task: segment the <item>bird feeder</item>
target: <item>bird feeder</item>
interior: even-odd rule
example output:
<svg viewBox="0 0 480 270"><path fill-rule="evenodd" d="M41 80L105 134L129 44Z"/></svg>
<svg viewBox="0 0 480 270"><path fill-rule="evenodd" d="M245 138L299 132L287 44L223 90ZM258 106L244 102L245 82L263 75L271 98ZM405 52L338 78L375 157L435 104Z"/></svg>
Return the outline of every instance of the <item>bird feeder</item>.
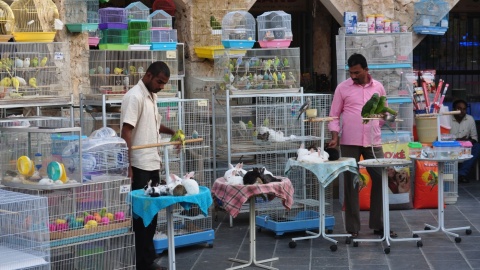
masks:
<svg viewBox="0 0 480 270"><path fill-rule="evenodd" d="M15 26L13 30L13 35L16 42L53 42L57 30L61 30L63 28L63 24L59 19L59 13L57 7L53 1L49 0L42 1L34 0L16 0L10 5L15 18Z"/></svg>
<svg viewBox="0 0 480 270"><path fill-rule="evenodd" d="M66 25L67 29L71 32L80 32L93 31L97 30L99 21L99 4L98 0L66 0L64 3L65 11L65 15Z"/></svg>
<svg viewBox="0 0 480 270"><path fill-rule="evenodd" d="M258 36L258 40L260 47L265 48L285 48L289 46L293 38L293 35L291 29L291 15L286 13L283 11L269 11L271 12L266 12L261 15L257 17Z"/></svg>
<svg viewBox="0 0 480 270"><path fill-rule="evenodd" d="M222 21L222 36L221 40L224 47L227 48L246 48L244 49L252 48L255 42L255 29L256 25L254 17L249 13L245 11L235 11L227 13L223 18Z"/></svg>

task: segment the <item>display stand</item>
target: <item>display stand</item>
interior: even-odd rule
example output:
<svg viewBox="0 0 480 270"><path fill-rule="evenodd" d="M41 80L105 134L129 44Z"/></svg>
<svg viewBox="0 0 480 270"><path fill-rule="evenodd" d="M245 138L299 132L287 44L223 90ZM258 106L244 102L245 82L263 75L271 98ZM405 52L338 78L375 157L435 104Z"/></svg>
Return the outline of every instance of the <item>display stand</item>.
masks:
<svg viewBox="0 0 480 270"><path fill-rule="evenodd" d="M420 238L395 238L395 239L390 236L390 222L389 213L388 180L387 167L398 166L404 166L408 165L412 162L408 160L396 159L385 159L369 159L358 162L359 165L366 167L378 167L382 168L382 189L383 211L383 225L384 235L379 239L353 239L354 246L357 247L359 242L381 242L385 240L387 244L387 248L384 249L385 254L390 254L390 242L411 241L417 241L417 247L423 246Z"/></svg>
<svg viewBox="0 0 480 270"><path fill-rule="evenodd" d="M461 243L461 237L457 234L451 231L464 230L468 236L472 233L472 231L469 226L446 229L444 223L444 185L444 177L445 163L457 161L460 162L470 159L470 158L447 159L427 158L419 158L411 157L412 160L425 161L434 161L438 162L438 226L436 227L432 225L426 224L424 230L417 231L413 231L413 237L418 237L418 234L423 233L432 233L436 232L441 231L447 234L455 237L455 243Z"/></svg>
<svg viewBox="0 0 480 270"><path fill-rule="evenodd" d="M190 210L191 204L197 204L205 217L208 215L208 209L212 202L210 190L206 187L200 186L200 193L195 195L173 196L168 196L152 197L145 195L143 190L136 190L131 192L131 201L134 214L142 217L145 227L149 225L156 214L158 212L163 209L166 209L168 243L168 253L169 265L168 269L176 270L174 235L173 212L173 207L176 203L180 203L186 210ZM138 146L133 146L131 150L163 146L164 158L166 175L169 176L169 166L168 151L167 147L171 145L178 145L182 143L179 141L172 142L160 143ZM194 139L186 140L185 143L201 142L204 138Z"/></svg>
<svg viewBox="0 0 480 270"><path fill-rule="evenodd" d="M244 264L226 269L229 270L238 269L248 267L252 265L266 269L278 269L262 264L264 263L278 260L278 257L257 261L256 256L256 244L255 197L257 195L268 194L270 199L277 197L281 198L285 208L290 209L293 204L293 186L288 178L281 178L282 182L272 182L268 184L238 185L229 185L223 177L216 179L212 187L212 192L223 204L226 210L234 219L238 214L242 205L248 200L249 203L250 248L250 255L249 260L242 260L234 258L229 258L229 260Z"/></svg>
<svg viewBox="0 0 480 270"><path fill-rule="evenodd" d="M287 163L285 170L285 174L287 174L292 166L299 166L311 171L317 177L320 184L319 187L319 216L321 219L319 223L319 232L317 233L307 231L305 232L311 236L293 238L289 245L290 248L295 248L297 240L313 239L321 236L325 239L334 243L330 248L333 252L337 250L337 241L329 237L350 237L352 234L326 234L324 225L326 217L325 212L325 188L341 173L347 171L354 173L358 173L357 165L354 158L341 158L336 161L330 161L322 163L310 163L298 162L297 160L290 158Z"/></svg>

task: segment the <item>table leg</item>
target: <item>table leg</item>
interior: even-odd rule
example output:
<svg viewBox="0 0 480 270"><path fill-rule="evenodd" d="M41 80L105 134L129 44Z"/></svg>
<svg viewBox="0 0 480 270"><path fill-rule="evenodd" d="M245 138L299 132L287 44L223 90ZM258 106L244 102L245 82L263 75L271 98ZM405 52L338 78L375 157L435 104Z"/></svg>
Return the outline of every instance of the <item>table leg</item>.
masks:
<svg viewBox="0 0 480 270"><path fill-rule="evenodd" d="M250 214L249 218L250 232L250 257L248 261L234 258L230 258L228 259L235 262L244 263L244 264L226 269L229 270L238 269L247 267L253 264L254 265L261 268L275 270L279 269L270 266L262 265L262 263L278 260L278 257L273 258L259 261L256 260L256 240L255 205L255 198L252 196L249 200L250 206Z"/></svg>
<svg viewBox="0 0 480 270"><path fill-rule="evenodd" d="M425 230L413 231L414 236L420 233L431 233L441 231L451 236L455 237L455 242L459 243L461 240L460 236L452 231L462 230L466 230L467 235L471 234L470 226L459 227L446 229L444 223L444 188L443 173L445 169L445 162L440 162L439 160L438 165L438 226L428 225L430 224L425 224Z"/></svg>
<svg viewBox="0 0 480 270"><path fill-rule="evenodd" d="M168 251L169 269L174 270L176 269L175 254L174 234L173 213L173 206L171 205L166 208L167 227L168 243Z"/></svg>
<svg viewBox="0 0 480 270"><path fill-rule="evenodd" d="M308 231L305 232L311 236L309 236L292 238L292 242L289 243L290 247L296 247L295 241L300 240L310 239L314 239L321 236L325 239L329 241L335 243L329 248L333 251L337 251L337 247L338 241L330 237L350 237L352 234L326 234L325 227L326 222L325 221L326 217L325 210L325 189L320 183L319 192L319 229L318 233Z"/></svg>
<svg viewBox="0 0 480 270"><path fill-rule="evenodd" d="M358 242L380 242L384 240L386 241L387 246L384 250L385 254L390 254L390 242L413 241L417 241L417 247L423 246L420 238L392 238L390 235L390 229L389 206L388 180L387 167L382 167L382 189L383 211L383 221L384 235L379 239L353 239L354 246L358 246Z"/></svg>

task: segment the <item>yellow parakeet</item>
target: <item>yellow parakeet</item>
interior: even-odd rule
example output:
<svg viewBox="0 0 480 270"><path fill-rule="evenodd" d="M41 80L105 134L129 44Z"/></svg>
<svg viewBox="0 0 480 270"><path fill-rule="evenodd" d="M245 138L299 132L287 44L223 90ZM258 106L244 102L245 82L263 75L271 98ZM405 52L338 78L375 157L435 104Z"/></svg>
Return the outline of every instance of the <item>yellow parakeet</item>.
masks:
<svg viewBox="0 0 480 270"><path fill-rule="evenodd" d="M19 80L15 77L14 76L11 80L14 87L15 87L16 91L17 93L18 91L18 87L19 89L20 84Z"/></svg>
<svg viewBox="0 0 480 270"><path fill-rule="evenodd" d="M179 129L180 130L177 130L173 136L172 136L170 141L172 142L175 141L180 141L185 152L185 136L183 130Z"/></svg>
<svg viewBox="0 0 480 270"><path fill-rule="evenodd" d="M46 56L44 57L43 57L40 63L40 67L45 67L47 63L48 59Z"/></svg>
<svg viewBox="0 0 480 270"><path fill-rule="evenodd" d="M123 71L123 69L117 67L115 68L114 69L114 74L119 75L121 75Z"/></svg>
<svg viewBox="0 0 480 270"><path fill-rule="evenodd" d="M33 77L29 79L29 85L35 88L37 88L37 82L35 77Z"/></svg>
<svg viewBox="0 0 480 270"><path fill-rule="evenodd" d="M8 77L3 78L0 82L0 85L6 87L10 87L12 84L12 80Z"/></svg>
<svg viewBox="0 0 480 270"><path fill-rule="evenodd" d="M135 66L129 66L129 70L130 74L132 74L136 73L136 69Z"/></svg>

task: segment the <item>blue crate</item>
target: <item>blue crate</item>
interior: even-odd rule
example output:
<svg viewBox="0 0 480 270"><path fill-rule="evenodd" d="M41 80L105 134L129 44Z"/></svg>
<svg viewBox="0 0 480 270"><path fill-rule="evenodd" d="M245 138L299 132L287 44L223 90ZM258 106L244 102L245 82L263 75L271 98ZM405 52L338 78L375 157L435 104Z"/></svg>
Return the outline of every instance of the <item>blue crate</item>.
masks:
<svg viewBox="0 0 480 270"><path fill-rule="evenodd" d="M152 42L151 45L151 50L160 50L164 51L171 50L176 50L177 44L177 42Z"/></svg>
<svg viewBox="0 0 480 270"><path fill-rule="evenodd" d="M256 226L275 232L276 236L282 235L286 232L291 232L313 230L318 230L320 222L319 217L319 213L314 211L303 211L298 213L296 217L290 219L280 220L277 221L272 219L267 215L260 216L256 216ZM329 230L333 230L333 226L335 225L335 220L334 216L326 216L324 225L325 229Z"/></svg>
<svg viewBox="0 0 480 270"><path fill-rule="evenodd" d="M214 232L211 228L209 230L182 235L178 235L174 237L175 248L193 245L196 244L205 243L212 247L213 245L213 241L215 237ZM157 240L153 240L156 253L159 254L163 253L163 251L168 250L168 238Z"/></svg>
<svg viewBox="0 0 480 270"><path fill-rule="evenodd" d="M256 41L254 40L222 40L222 43L225 48L232 48L249 49L253 48L254 45Z"/></svg>

